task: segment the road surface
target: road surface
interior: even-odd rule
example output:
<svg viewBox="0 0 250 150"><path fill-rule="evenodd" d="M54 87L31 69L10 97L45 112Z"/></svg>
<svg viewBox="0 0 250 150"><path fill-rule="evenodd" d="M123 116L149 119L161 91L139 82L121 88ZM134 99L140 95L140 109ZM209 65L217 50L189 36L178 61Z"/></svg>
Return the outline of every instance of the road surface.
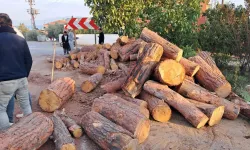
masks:
<svg viewBox="0 0 250 150"><path fill-rule="evenodd" d="M32 56L47 55L52 55L53 53L53 42L30 42L29 40L28 45L30 49L30 53L31 51ZM60 46L58 42L56 42L56 54L58 55L62 55L63 53L63 48L61 47Z"/></svg>

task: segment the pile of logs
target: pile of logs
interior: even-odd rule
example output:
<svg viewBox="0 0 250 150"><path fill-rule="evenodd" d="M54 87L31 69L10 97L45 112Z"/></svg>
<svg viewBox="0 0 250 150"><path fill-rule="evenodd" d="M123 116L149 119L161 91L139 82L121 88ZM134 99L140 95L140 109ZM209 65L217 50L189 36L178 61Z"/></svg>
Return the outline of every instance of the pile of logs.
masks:
<svg viewBox="0 0 250 150"><path fill-rule="evenodd" d="M196 56L188 58L182 57L184 51L178 47L147 28L144 28L139 39L130 39L125 36L120 37L112 46L108 44L101 46L85 46L77 53L69 58L73 60L77 59L79 63L80 72L91 76L82 82L81 86L81 90L86 93L93 92L98 86L107 93L102 96L94 99L91 111L83 116L80 127L72 120L62 114L54 113L52 120L55 127L53 135L55 139L57 147L65 146L68 149L73 149L74 144L70 138L67 137L69 131L74 137L78 137L82 134L81 126L87 135L102 148L106 150L111 149L130 149L134 150L138 149L138 144L142 143L147 139L150 129L150 115L156 121L163 123L167 122L171 119L172 109L177 110L190 124L196 128L200 128L206 125L213 126L219 123L223 117L234 121L240 113L246 117L250 118L250 106L241 98L233 92L230 84L216 65L210 53L203 51L199 52ZM42 91L39 100L39 104L44 111L49 112L53 112L57 110L75 94L75 81L69 78L62 78L55 81L46 89ZM110 70L114 71L121 70L125 73L120 78L104 84L100 85L101 81L105 78L104 74ZM125 62L131 61L136 61L136 65L128 67ZM64 124L65 128L61 128Z"/></svg>

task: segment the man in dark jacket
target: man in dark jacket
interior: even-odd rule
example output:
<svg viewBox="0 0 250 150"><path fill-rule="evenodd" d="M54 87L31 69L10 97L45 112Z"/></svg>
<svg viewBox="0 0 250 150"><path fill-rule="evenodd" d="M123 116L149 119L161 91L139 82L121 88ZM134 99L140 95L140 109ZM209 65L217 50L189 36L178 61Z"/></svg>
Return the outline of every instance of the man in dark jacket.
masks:
<svg viewBox="0 0 250 150"><path fill-rule="evenodd" d="M0 130L3 130L9 127L9 120L6 111L7 106L12 96L16 94L18 101L19 99L20 106L25 116L32 113L32 112L29 100L28 87L28 83L27 78L30 72L32 64L32 58L26 41L22 38L17 35L14 30L10 25L11 20L7 14L0 13Z"/></svg>
<svg viewBox="0 0 250 150"><path fill-rule="evenodd" d="M100 30L99 37L99 44L104 44L104 34L102 30L102 28L98 29Z"/></svg>

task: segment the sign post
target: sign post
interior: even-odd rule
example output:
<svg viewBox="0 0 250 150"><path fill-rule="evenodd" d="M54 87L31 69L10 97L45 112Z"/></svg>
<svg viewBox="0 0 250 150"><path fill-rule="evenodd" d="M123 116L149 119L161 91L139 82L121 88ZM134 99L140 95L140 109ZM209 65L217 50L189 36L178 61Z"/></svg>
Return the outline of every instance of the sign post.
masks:
<svg viewBox="0 0 250 150"><path fill-rule="evenodd" d="M56 42L54 42L53 47L53 63L52 67L51 80L51 84L53 82L54 76L55 60L56 50Z"/></svg>

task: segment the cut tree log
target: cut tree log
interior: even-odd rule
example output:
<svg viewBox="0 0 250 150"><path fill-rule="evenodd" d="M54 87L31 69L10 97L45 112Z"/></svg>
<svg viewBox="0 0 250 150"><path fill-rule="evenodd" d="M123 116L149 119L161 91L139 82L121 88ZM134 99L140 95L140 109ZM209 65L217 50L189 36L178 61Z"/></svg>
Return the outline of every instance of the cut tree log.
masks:
<svg viewBox="0 0 250 150"><path fill-rule="evenodd" d="M137 66L132 70L131 75L127 80L124 85L122 89L126 94L127 95L134 98L134 97L138 96L140 92L142 89L143 84L145 83L150 76L153 71L153 70L157 64L160 60L163 53L163 47L158 44L154 43L150 43L147 47L146 45L145 48L141 57L137 62Z"/></svg>
<svg viewBox="0 0 250 150"><path fill-rule="evenodd" d="M184 96L194 100L199 101L205 103L211 104L219 107L220 106L225 106L224 117L228 119L233 120L237 118L239 114L240 110L240 107L233 103L210 92L204 88L196 84L185 79L183 83L177 88L177 92Z"/></svg>
<svg viewBox="0 0 250 150"><path fill-rule="evenodd" d="M84 62L80 64L80 72L85 74L92 75L97 73L101 73L104 74L106 69L105 68L104 66L97 65L85 62Z"/></svg>
<svg viewBox="0 0 250 150"><path fill-rule="evenodd" d="M142 56L143 52L143 51L145 47L148 43L144 41L142 41L138 52L137 60L140 60L138 59ZM149 46L149 45L148 44L148 46Z"/></svg>
<svg viewBox="0 0 250 150"><path fill-rule="evenodd" d="M176 86L182 83L185 77L185 70L183 66L181 64L174 60L170 59L166 59L166 60L159 63L155 69L155 71L154 75L157 80L164 84L167 84L169 86Z"/></svg>
<svg viewBox="0 0 250 150"><path fill-rule="evenodd" d="M76 54L80 52L80 51L79 47L78 49L75 49L70 52L70 54Z"/></svg>
<svg viewBox="0 0 250 150"><path fill-rule="evenodd" d="M60 69L63 68L63 63L64 63L62 58L57 58L55 61L55 67L56 69Z"/></svg>
<svg viewBox="0 0 250 150"><path fill-rule="evenodd" d="M129 61L130 57L130 55L135 54L137 54L140 48L141 44L143 41L140 39L138 39L135 41L130 42L121 48L118 52L120 59L120 61L125 62L125 61Z"/></svg>
<svg viewBox="0 0 250 150"><path fill-rule="evenodd" d="M110 60L110 66L112 70L118 70L118 67L114 59L112 57Z"/></svg>
<svg viewBox="0 0 250 150"><path fill-rule="evenodd" d="M107 43L103 45L103 48L109 50L111 49L111 45L108 43Z"/></svg>
<svg viewBox="0 0 250 150"><path fill-rule="evenodd" d="M101 81L103 78L103 74L101 73L97 73L93 75L88 78L87 80L83 81L82 85L81 86L82 91L86 93L88 93L94 90Z"/></svg>
<svg viewBox="0 0 250 150"><path fill-rule="evenodd" d="M250 105L243 99L239 96L233 92L226 98L235 104L239 106L240 106L240 114L241 114L246 117L250 119Z"/></svg>
<svg viewBox="0 0 250 150"><path fill-rule="evenodd" d="M118 67L122 70L123 70L124 74L125 73L128 77L130 73L130 69L123 63L118 63Z"/></svg>
<svg viewBox="0 0 250 150"><path fill-rule="evenodd" d="M72 53L74 54L69 54L70 59L72 60L76 60L77 58L77 54L76 54Z"/></svg>
<svg viewBox="0 0 250 150"><path fill-rule="evenodd" d="M110 69L110 52L108 51L104 51L106 52L102 52L104 57L104 62L106 70Z"/></svg>
<svg viewBox="0 0 250 150"><path fill-rule="evenodd" d="M199 70L195 76L197 80L202 86L211 91L216 93L219 96L223 98L227 97L231 92L232 88L229 82L225 79L221 77L222 76L218 74L214 72L213 72L212 68L199 56L197 56L189 58L190 60L195 62L200 65L200 69Z"/></svg>
<svg viewBox="0 0 250 150"><path fill-rule="evenodd" d="M195 83L195 81L194 77L191 77L186 75L185 78L185 79Z"/></svg>
<svg viewBox="0 0 250 150"><path fill-rule="evenodd" d="M138 56L138 54L134 54L130 55L130 61L136 61Z"/></svg>
<svg viewBox="0 0 250 150"><path fill-rule="evenodd" d="M86 57L86 62L88 62L92 60L96 60L97 57L100 51L100 48L97 48L95 51L91 52L90 51Z"/></svg>
<svg viewBox="0 0 250 150"><path fill-rule="evenodd" d="M122 89L122 85L124 84L127 79L127 77L124 77L120 78L114 81L110 82L107 83L101 86L102 89L108 93L114 93Z"/></svg>
<svg viewBox="0 0 250 150"><path fill-rule="evenodd" d="M199 71L200 67L197 63L191 61L185 58L183 58L180 60L180 64L182 64L185 69L186 73L186 75L193 77L198 71Z"/></svg>
<svg viewBox="0 0 250 150"><path fill-rule="evenodd" d="M52 117L52 120L54 124L54 128L53 137L56 149L57 150L76 150L76 146L75 145L74 140L71 136L67 128L63 122L58 115L54 113Z"/></svg>
<svg viewBox="0 0 250 150"><path fill-rule="evenodd" d="M209 117L209 121L208 122L209 126L213 126L219 123L221 120L223 116L225 107L223 106L219 106L217 107L213 105L200 102L194 100L188 99L188 100L198 108L205 114Z"/></svg>
<svg viewBox="0 0 250 150"><path fill-rule="evenodd" d="M127 101L135 104L141 107L143 107L147 109L148 107L148 103L147 102L140 99L134 98L129 97L123 94L117 93L113 94L115 95L122 98Z"/></svg>
<svg viewBox="0 0 250 150"><path fill-rule="evenodd" d="M120 45L126 45L129 41L129 40L128 36L123 36L119 37L118 41Z"/></svg>
<svg viewBox="0 0 250 150"><path fill-rule="evenodd" d="M79 62L75 60L71 60L71 65L75 68L79 68L79 64L80 66Z"/></svg>
<svg viewBox="0 0 250 150"><path fill-rule="evenodd" d="M148 107L152 117L154 118L154 120L161 122L168 122L170 120L172 113L172 112L169 106L162 100L154 96L143 90L138 97L144 100L148 103Z"/></svg>
<svg viewBox="0 0 250 150"><path fill-rule="evenodd" d="M113 59L117 60L115 59L118 59L118 52L121 48L120 44L118 43L114 43L111 48L110 51L110 55Z"/></svg>
<svg viewBox="0 0 250 150"><path fill-rule="evenodd" d="M177 46L168 41L160 36L156 33L152 31L147 28L144 28L141 34L140 38L145 41L149 43L152 42L160 44L163 48L164 50L164 54L162 55L170 59L173 59L179 62L181 59L183 54L183 50L181 49Z"/></svg>
<svg viewBox="0 0 250 150"><path fill-rule="evenodd" d="M7 130L0 133L0 146L1 150L32 150L39 149L42 145L46 143L50 136L53 132L54 128L53 127L53 122L47 117L41 113L39 112L35 112L25 117L15 124L10 128Z"/></svg>
<svg viewBox="0 0 250 150"><path fill-rule="evenodd" d="M95 100L92 106L92 110L97 112L109 119L115 123L121 126L129 131L138 139L139 143L141 143L146 140L149 134L150 128L150 120L147 118L138 110L142 108L132 103L128 102L121 98L117 96L109 94L107 94Z"/></svg>
<svg viewBox="0 0 250 150"><path fill-rule="evenodd" d="M147 81L144 85L143 89L149 93L161 99L164 99L169 105L173 107L181 113L194 127L199 128L203 127L208 121L209 119L207 116L191 103L185 98L183 97L179 94L169 88L168 87L167 85L163 85L158 83L154 81Z"/></svg>
<svg viewBox="0 0 250 150"><path fill-rule="evenodd" d="M137 150L138 148L138 140L132 138L133 136L130 132L126 130L122 127L116 124L104 117L98 113L91 111L84 115L82 119L82 126L89 137L104 150Z"/></svg>
<svg viewBox="0 0 250 150"><path fill-rule="evenodd" d="M198 57L199 56L212 68L213 72L217 73L218 74L225 79L226 79L222 72L220 70L217 66L215 62L211 56L211 53L204 51L202 51L198 53Z"/></svg>
<svg viewBox="0 0 250 150"><path fill-rule="evenodd" d="M80 51L83 52L92 52L96 50L97 48L97 46L95 45L86 45L82 47Z"/></svg>
<svg viewBox="0 0 250 150"><path fill-rule="evenodd" d="M58 109L66 102L72 97L75 92L75 81L70 78L66 77L65 78L61 78L56 80L48 86L48 88L42 91L39 97L39 104L42 109L43 110L47 112L53 112Z"/></svg>
<svg viewBox="0 0 250 150"><path fill-rule="evenodd" d="M72 119L66 114L64 108L61 112L57 111L54 112L61 118L61 119L71 134L72 135L74 136L72 137L79 138L82 136L83 132L81 127Z"/></svg>

